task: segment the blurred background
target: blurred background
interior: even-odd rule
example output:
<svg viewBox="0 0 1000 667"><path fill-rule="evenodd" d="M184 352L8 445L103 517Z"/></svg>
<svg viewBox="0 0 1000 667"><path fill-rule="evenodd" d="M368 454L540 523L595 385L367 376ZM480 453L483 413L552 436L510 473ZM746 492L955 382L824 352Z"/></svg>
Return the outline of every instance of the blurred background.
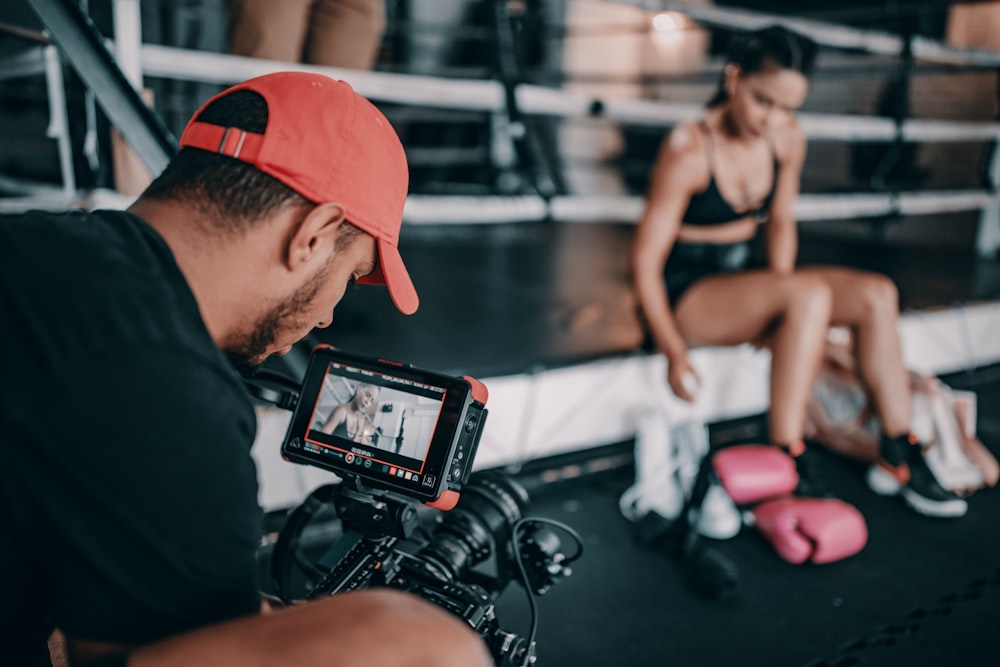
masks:
<svg viewBox="0 0 1000 667"><path fill-rule="evenodd" d="M542 86L601 98L703 104L716 86L724 52L737 32L696 22L683 13L661 8L676 5L753 11L901 35L922 36L960 47L996 49L998 4L941 1L841 2L620 2L585 0L523 0L503 4L509 43L498 30L497 3L490 0L386 0L372 68L378 72L425 75L456 80L495 80ZM376 99L400 133L410 159L413 193L481 195L523 193L540 187L550 193L641 194L645 189L651 162L667 125L633 124L616 119L531 113L512 119L506 112L402 104ZM845 49L823 49L804 112L990 122L997 113L996 67L964 67ZM814 141L803 174L804 193L864 192L904 188L949 189L981 186L990 141L893 145L889 142ZM0 12L0 56L10 64L0 69L0 193L17 194L32 185L61 184L59 147L53 137L44 75L27 75L25 52L39 46L32 33L42 27L24 0L8 0ZM113 39L115 6L134 5L140 21L128 23L143 43L216 53L228 52L227 3L222 0L90 0L81 3L103 34ZM111 143L101 108L88 99L72 68L64 68L73 177L78 188L116 188ZM965 211L900 223L890 220L806 225L826 234L968 249L975 244L980 211ZM146 96L175 137L199 103L223 86L153 74L141 77ZM527 124L529 149L522 149L512 137L511 122Z"/></svg>

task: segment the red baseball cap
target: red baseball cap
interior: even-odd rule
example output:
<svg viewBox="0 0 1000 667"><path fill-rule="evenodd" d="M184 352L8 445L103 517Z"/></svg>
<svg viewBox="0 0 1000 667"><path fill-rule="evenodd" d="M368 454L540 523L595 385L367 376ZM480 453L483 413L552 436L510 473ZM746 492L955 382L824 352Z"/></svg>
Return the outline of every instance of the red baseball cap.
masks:
<svg viewBox="0 0 1000 667"><path fill-rule="evenodd" d="M419 299L397 248L408 184L407 160L400 140L382 112L345 82L315 73L287 71L257 77L231 87L208 100L191 118L180 138L180 145L215 152L246 162L277 179L314 203L336 202L344 206L347 220L376 238L379 258L375 271L357 282L372 284L385 284L397 309L410 315L419 307ZM265 99L268 110L267 130L262 134L196 121L201 112L216 99L241 89L256 92Z"/></svg>

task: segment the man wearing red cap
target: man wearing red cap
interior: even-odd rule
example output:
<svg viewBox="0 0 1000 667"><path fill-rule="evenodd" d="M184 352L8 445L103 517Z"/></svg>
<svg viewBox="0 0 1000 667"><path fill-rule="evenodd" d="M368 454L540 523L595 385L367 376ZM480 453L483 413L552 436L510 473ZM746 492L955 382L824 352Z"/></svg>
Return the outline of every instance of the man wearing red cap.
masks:
<svg viewBox="0 0 1000 667"><path fill-rule="evenodd" d="M327 327L348 283L384 283L400 311L414 313L419 301L396 246L408 184L406 158L394 130L375 107L345 84L320 75L285 72L252 79L219 94L198 111L183 133L180 153L127 211L42 213L0 217L0 348L7 354L0 394L0 664L35 665L54 629L63 634L73 664L135 665L435 665L465 667L491 664L483 642L456 617L409 594L387 590L363 590L262 615L255 556L262 531L256 472L249 451L256 428L255 414L231 362L253 365L288 349L315 327Z"/></svg>

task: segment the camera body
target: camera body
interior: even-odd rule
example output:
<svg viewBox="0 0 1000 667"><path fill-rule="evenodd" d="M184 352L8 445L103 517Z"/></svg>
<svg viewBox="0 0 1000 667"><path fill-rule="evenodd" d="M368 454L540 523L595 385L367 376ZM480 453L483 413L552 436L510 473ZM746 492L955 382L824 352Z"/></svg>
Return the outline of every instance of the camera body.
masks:
<svg viewBox="0 0 1000 667"><path fill-rule="evenodd" d="M451 511L439 513L433 528L420 530L414 505L386 494L370 494L356 488L357 478L316 489L302 506L296 509L280 535L272 557L272 578L277 592L288 591L289 570L296 547L293 534L301 533L306 519L301 512L318 512L323 505L333 505L342 524L343 534L333 546L313 561L314 571L305 598L310 599L373 587L393 588L414 594L462 619L482 638L499 667L527 667L535 661L534 637L509 632L502 627L496 611L496 601L512 581L518 580L529 594L540 595L570 572L557 536L538 521L524 518L529 496L512 478L494 471L473 474L459 504Z"/></svg>
<svg viewBox="0 0 1000 667"><path fill-rule="evenodd" d="M247 381L248 388L259 398L294 411L280 451L286 460L333 471L342 481L317 488L288 515L270 554L272 591L285 602L301 597L292 593L296 570L304 579L306 599L381 585L411 592L460 617L484 639L499 667L526 667L535 661L534 627L526 638L504 630L496 617L495 602L511 581L520 581L529 596L540 595L571 572L570 565L581 553L579 536L576 556L566 557L550 520L525 518L529 500L526 490L508 475L493 470L469 476L487 415L487 388L474 378L447 376L395 362L351 354L323 345L314 348L300 388L278 394L258 382ZM315 559L305 559L299 540L307 524L326 507L334 508L342 530L341 538ZM422 531L414 500L440 511L434 529Z"/></svg>
<svg viewBox="0 0 1000 667"><path fill-rule="evenodd" d="M486 418L487 388L473 377L455 377L418 369L407 364L354 355L323 345L314 348L281 451L286 460L318 467L345 476L357 477L369 487L391 491L445 511L455 506L468 479Z"/></svg>

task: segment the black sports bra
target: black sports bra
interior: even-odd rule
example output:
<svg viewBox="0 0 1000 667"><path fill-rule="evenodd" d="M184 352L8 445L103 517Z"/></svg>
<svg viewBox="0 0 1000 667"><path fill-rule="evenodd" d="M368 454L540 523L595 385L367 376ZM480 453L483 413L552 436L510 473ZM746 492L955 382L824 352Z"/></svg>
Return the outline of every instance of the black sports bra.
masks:
<svg viewBox="0 0 1000 667"><path fill-rule="evenodd" d="M776 157L773 157L773 178L771 188L758 207L737 212L723 197L717 186L714 175L713 143L708 128L701 122L699 126L706 138L706 151L708 158L710 177L707 187L701 192L691 196L688 206L682 219L682 225L713 225L731 222L752 216L762 219L768 211L775 192L778 178L779 164Z"/></svg>

